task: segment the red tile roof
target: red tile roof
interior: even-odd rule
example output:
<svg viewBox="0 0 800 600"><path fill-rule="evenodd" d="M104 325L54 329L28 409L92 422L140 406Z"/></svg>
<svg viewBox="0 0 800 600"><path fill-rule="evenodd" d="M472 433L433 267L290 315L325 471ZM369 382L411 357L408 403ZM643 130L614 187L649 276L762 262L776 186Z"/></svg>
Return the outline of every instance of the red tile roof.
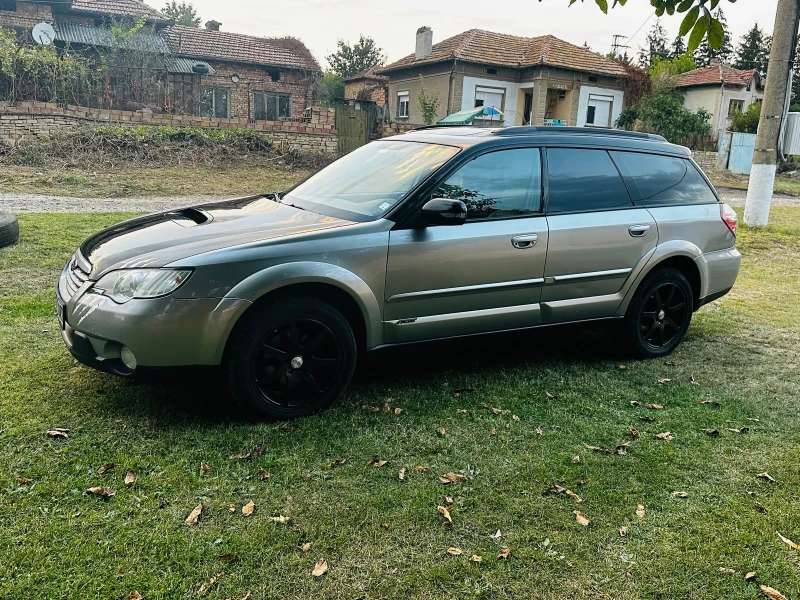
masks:
<svg viewBox="0 0 800 600"><path fill-rule="evenodd" d="M161 13L139 0L72 0L70 12L74 11L98 14L133 17L138 18L145 15L149 21L169 22L169 19Z"/></svg>
<svg viewBox="0 0 800 600"><path fill-rule="evenodd" d="M429 64L456 59L469 62L517 68L542 64L574 70L614 76L625 76L625 70L620 64L599 54L550 35L528 38L496 33L478 29L472 29L433 45L431 57L416 60L414 53L378 70L384 73L425 64Z"/></svg>
<svg viewBox="0 0 800 600"><path fill-rule="evenodd" d="M378 74L377 70L381 68L380 66L373 66L373 67L343 79L344 82L349 82L364 79L379 81L388 81L390 77Z"/></svg>
<svg viewBox="0 0 800 600"><path fill-rule="evenodd" d="M243 63L320 71L320 66L303 43L293 38L264 38L239 34L176 25L164 31L169 46L176 55Z"/></svg>
<svg viewBox="0 0 800 600"><path fill-rule="evenodd" d="M723 84L732 86L745 87L755 73L757 79L756 83L758 87L761 87L761 81L760 77L755 70L739 70L723 64L713 64L706 67L702 67L694 70L683 73L676 78L676 85L680 87L684 87L708 85L719 85Z"/></svg>

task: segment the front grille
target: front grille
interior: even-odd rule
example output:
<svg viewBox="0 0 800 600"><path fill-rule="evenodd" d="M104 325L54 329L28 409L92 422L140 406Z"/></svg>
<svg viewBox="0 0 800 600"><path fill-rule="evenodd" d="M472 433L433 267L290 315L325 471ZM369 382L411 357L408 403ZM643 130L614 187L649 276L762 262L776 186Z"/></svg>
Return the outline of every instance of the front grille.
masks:
<svg viewBox="0 0 800 600"><path fill-rule="evenodd" d="M83 284L87 281L89 274L79 267L74 257L73 257L68 266L65 282L65 288L69 296L66 300L69 300Z"/></svg>

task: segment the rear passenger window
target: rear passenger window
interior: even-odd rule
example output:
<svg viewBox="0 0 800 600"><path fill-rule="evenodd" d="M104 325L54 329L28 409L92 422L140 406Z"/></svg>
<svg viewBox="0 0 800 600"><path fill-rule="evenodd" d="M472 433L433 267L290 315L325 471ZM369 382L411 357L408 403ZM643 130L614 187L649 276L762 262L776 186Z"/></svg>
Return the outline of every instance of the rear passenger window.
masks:
<svg viewBox="0 0 800 600"><path fill-rule="evenodd" d="M691 162L682 158L640 153L612 151L611 155L619 166L635 204L645 206L661 206L677 204L694 204L718 202L711 189Z"/></svg>
<svg viewBox="0 0 800 600"><path fill-rule="evenodd" d="M547 152L548 178L548 213L584 211L592 211L632 206L627 190L613 162L605 150L568 149L564 148L549 148Z"/></svg>

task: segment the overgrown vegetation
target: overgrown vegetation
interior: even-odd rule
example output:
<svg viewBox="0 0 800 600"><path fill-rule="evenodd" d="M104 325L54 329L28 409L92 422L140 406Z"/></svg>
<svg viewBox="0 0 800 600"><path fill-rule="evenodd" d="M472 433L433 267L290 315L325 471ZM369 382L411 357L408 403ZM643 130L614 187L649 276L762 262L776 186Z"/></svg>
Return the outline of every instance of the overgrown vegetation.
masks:
<svg viewBox="0 0 800 600"><path fill-rule="evenodd" d="M424 85L424 80L420 75L420 90L417 97L424 125L433 125L437 117L437 112L441 103L438 90L427 90Z"/></svg>
<svg viewBox="0 0 800 600"><path fill-rule="evenodd" d="M757 133L758 125L760 117L762 102L752 102L744 112L739 111L735 111L731 118L730 130L736 132L753 133Z"/></svg>

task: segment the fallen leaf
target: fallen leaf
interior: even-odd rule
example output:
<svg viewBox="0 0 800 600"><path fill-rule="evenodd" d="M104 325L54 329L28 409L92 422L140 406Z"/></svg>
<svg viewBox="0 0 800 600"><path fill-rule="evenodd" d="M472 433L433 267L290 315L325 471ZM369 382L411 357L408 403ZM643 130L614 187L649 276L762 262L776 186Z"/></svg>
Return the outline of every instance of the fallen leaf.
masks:
<svg viewBox="0 0 800 600"><path fill-rule="evenodd" d="M32 479L22 476L18 476L15 478L19 485L30 485L33 481Z"/></svg>
<svg viewBox="0 0 800 600"><path fill-rule="evenodd" d="M489 433L493 436L496 435L497 435L497 430L496 428L492 428Z"/></svg>
<svg viewBox="0 0 800 600"><path fill-rule="evenodd" d="M735 575L735 570L730 568L720 567L719 569L720 573L733 575L734 573Z"/></svg>
<svg viewBox="0 0 800 600"><path fill-rule="evenodd" d="M446 429L442 427L441 426L438 430L438 434L440 437L444 437L446 434Z"/></svg>
<svg viewBox="0 0 800 600"><path fill-rule="evenodd" d="M566 490L567 489L557 484L553 484L545 490L544 494L546 495L555 494L560 494L565 492Z"/></svg>
<svg viewBox="0 0 800 600"><path fill-rule="evenodd" d="M666 366L675 366L675 363L672 361L668 360L664 362L665 367Z"/></svg>
<svg viewBox="0 0 800 600"><path fill-rule="evenodd" d="M469 560L474 563L482 563L482 557L478 555L472 555Z"/></svg>
<svg viewBox="0 0 800 600"><path fill-rule="evenodd" d="M269 479L270 477L270 472L264 468L260 466L258 468L258 475L261 481L265 481Z"/></svg>
<svg viewBox="0 0 800 600"><path fill-rule="evenodd" d="M201 475L204 475L210 473L212 469L211 465L207 462L201 462L199 471Z"/></svg>
<svg viewBox="0 0 800 600"><path fill-rule="evenodd" d="M377 413L381 412L381 408L379 407L367 405L362 405L361 407L362 409L372 413Z"/></svg>
<svg viewBox="0 0 800 600"><path fill-rule="evenodd" d="M286 516L278 515L280 516L276 516L270 517L271 521L276 523L285 524L289 523L291 520L291 518Z"/></svg>
<svg viewBox="0 0 800 600"><path fill-rule="evenodd" d="M450 505L454 503L454 498L451 496L444 496L444 500L446 504Z"/></svg>
<svg viewBox="0 0 800 600"><path fill-rule="evenodd" d="M236 505L231 503L230 505L229 503L227 509L228 507L229 512L234 513L236 512L237 508L237 506Z"/></svg>
<svg viewBox="0 0 800 600"><path fill-rule="evenodd" d="M446 552L450 555L453 556L461 556L463 553L461 549L456 547L449 547Z"/></svg>
<svg viewBox="0 0 800 600"><path fill-rule="evenodd" d="M440 476L439 475L439 479L442 484L447 485L453 483L467 481L468 479L465 475L458 473L451 472Z"/></svg>
<svg viewBox="0 0 800 600"><path fill-rule="evenodd" d="M660 404L652 403L648 403L644 405L650 409L656 410L660 410L664 409L664 405Z"/></svg>
<svg viewBox="0 0 800 600"><path fill-rule="evenodd" d="M129 592L128 597L127 595L127 600L144 600L144 598L138 591L132 590L134 591Z"/></svg>
<svg viewBox="0 0 800 600"><path fill-rule="evenodd" d="M241 454L235 454L230 456L230 459L235 460L245 460L264 455L266 453L267 447L265 446L261 446L249 452Z"/></svg>
<svg viewBox="0 0 800 600"><path fill-rule="evenodd" d="M543 429L542 431L541 427L537 427L535 430L535 431L539 436L543 436L544 434Z"/></svg>
<svg viewBox="0 0 800 600"><path fill-rule="evenodd" d="M549 399L556 399L558 398L558 394L554 394L548 391L546 391L546 397Z"/></svg>
<svg viewBox="0 0 800 600"><path fill-rule="evenodd" d="M615 454L615 450L606 447L587 445L589 444L584 443L584 446L588 449L597 452L609 454Z"/></svg>
<svg viewBox="0 0 800 600"><path fill-rule="evenodd" d="M636 428L632 426L628 426L628 431L630 435L634 438L638 438L640 437L640 433Z"/></svg>
<svg viewBox="0 0 800 600"><path fill-rule="evenodd" d="M424 465L418 465L415 467L415 471L419 473L423 473L427 471L429 467L428 467Z"/></svg>
<svg viewBox="0 0 800 600"><path fill-rule="evenodd" d="M405 469L404 467L399 469L398 476L399 481L404 482L406 479L406 467Z"/></svg>
<svg viewBox="0 0 800 600"><path fill-rule="evenodd" d="M68 434L69 430L54 429L47 431L47 435L53 438L59 438L68 439Z"/></svg>
<svg viewBox="0 0 800 600"><path fill-rule="evenodd" d="M105 499L108 499L114 496L116 492L110 488L106 487L92 487L87 489L86 488L86 493L94 495L99 496Z"/></svg>
<svg viewBox="0 0 800 600"><path fill-rule="evenodd" d="M580 463L581 461L581 459L579 455L576 455L572 457L571 462L574 464Z"/></svg>
<svg viewBox="0 0 800 600"><path fill-rule="evenodd" d="M487 403L488 404L484 404L484 407L489 408L487 409L491 410L494 415L505 415L510 414L510 410L506 410L497 408L492 406Z"/></svg>
<svg viewBox="0 0 800 600"><path fill-rule="evenodd" d="M570 498L574 500L577 504L578 503L582 502L582 500L578 495L571 491L567 489L564 493Z"/></svg>
<svg viewBox="0 0 800 600"><path fill-rule="evenodd" d="M391 408L388 402L385 402L383 406L383 411L387 413L389 413L391 412Z"/></svg>
<svg viewBox="0 0 800 600"><path fill-rule="evenodd" d="M227 564L233 562L237 557L237 553L233 552L231 552L217 557L218 560L222 562Z"/></svg>
<svg viewBox="0 0 800 600"><path fill-rule="evenodd" d="M629 368L628 366L624 364L619 364L621 365L617 365L617 369L622 371L630 369Z"/></svg>
<svg viewBox="0 0 800 600"><path fill-rule="evenodd" d="M747 433L749 430L749 428L745 427L742 428L725 428L727 432L728 431L732 433L743 434Z"/></svg>
<svg viewBox="0 0 800 600"><path fill-rule="evenodd" d="M752 422L760 422L760 419L756 418L749 418L749 417L745 419Z"/></svg>
<svg viewBox="0 0 800 600"><path fill-rule="evenodd" d="M711 405L718 406L721 404L718 402L710 399L704 398L706 399L701 399L699 403L702 405Z"/></svg>
<svg viewBox="0 0 800 600"><path fill-rule="evenodd" d="M701 432L705 433L707 435L714 437L719 435L719 431L717 429L713 428L704 428L706 429L701 429Z"/></svg>
<svg viewBox="0 0 800 600"><path fill-rule="evenodd" d="M762 472L762 473L757 474L757 477L772 483L776 482L775 481L775 479L770 475L766 472Z"/></svg>
<svg viewBox="0 0 800 600"><path fill-rule="evenodd" d="M388 463L388 460L378 460L373 463L375 468L380 468L384 466Z"/></svg>
<svg viewBox="0 0 800 600"><path fill-rule="evenodd" d="M330 468L337 468L343 466L347 461L346 457L341 459L335 460L330 463Z"/></svg>
<svg viewBox="0 0 800 600"><path fill-rule="evenodd" d="M757 576L757 572L753 571L749 571L744 577L745 581L748 581L756 577Z"/></svg>
<svg viewBox="0 0 800 600"><path fill-rule="evenodd" d="M391 568L387 573L387 575L393 575L397 573L398 569L399 568Z"/></svg>
<svg viewBox="0 0 800 600"><path fill-rule="evenodd" d="M520 417L518 415L514 414L513 416L512 414L512 419L517 422L521 421L520 420Z"/></svg>
<svg viewBox="0 0 800 600"><path fill-rule="evenodd" d="M506 547L501 550L498 555L498 558L502 559L506 559L509 557L510 553L510 548Z"/></svg>
<svg viewBox="0 0 800 600"><path fill-rule="evenodd" d="M328 562L324 559L319 559L315 565L312 571L312 576L319 577L325 574L328 570Z"/></svg>
<svg viewBox="0 0 800 600"><path fill-rule="evenodd" d="M186 525L192 526L196 525L203 508L202 502L196 506L188 516L185 521Z"/></svg>
<svg viewBox="0 0 800 600"><path fill-rule="evenodd" d="M590 523L590 519L584 514L578 510L574 510L575 517L577 522L584 527L587 527Z"/></svg>
<svg viewBox="0 0 800 600"><path fill-rule="evenodd" d="M674 436L669 432L665 432L654 435L655 438L658 439L666 441L672 441L674 440Z"/></svg>
<svg viewBox="0 0 800 600"><path fill-rule="evenodd" d="M133 470L128 470L125 475L123 479L124 484L129 487L135 484L137 480L137 474Z"/></svg>
<svg viewBox="0 0 800 600"><path fill-rule="evenodd" d="M494 534L490 534L489 537L493 539L498 539L503 536L502 535L501 531L498 529Z"/></svg>
<svg viewBox="0 0 800 600"><path fill-rule="evenodd" d="M641 404L640 402L636 400L631 400L633 401L630 401L631 406L640 406Z"/></svg>
<svg viewBox="0 0 800 600"><path fill-rule="evenodd" d="M621 456L627 455L627 450L632 442L627 442L617 446L615 449L615 453L618 455L623 455Z"/></svg>
<svg viewBox="0 0 800 600"><path fill-rule="evenodd" d="M759 502L755 501L753 505L754 509L763 514L767 514L768 513L768 509L763 505Z"/></svg>
<svg viewBox="0 0 800 600"><path fill-rule="evenodd" d="M781 541L788 545L792 548L796 550L800 550L800 544L796 543L779 533L777 533L778 536Z"/></svg>
<svg viewBox="0 0 800 600"><path fill-rule="evenodd" d="M626 537L627 535L627 527L623 526L621 526L618 530L620 537Z"/></svg>
<svg viewBox="0 0 800 600"><path fill-rule="evenodd" d="M677 498L687 498L689 494L687 492L683 491L673 491L671 495Z"/></svg>
<svg viewBox="0 0 800 600"><path fill-rule="evenodd" d="M788 600L788 598L783 595L778 591L768 586L764 585L760 585L759 587L762 592L765 596L771 600Z"/></svg>
<svg viewBox="0 0 800 600"><path fill-rule="evenodd" d="M640 519L644 518L646 513L645 506L641 504L638 504L635 512L636 516Z"/></svg>
<svg viewBox="0 0 800 600"><path fill-rule="evenodd" d="M466 409L457 409L457 413L460 414L468 414L468 410Z"/></svg>
<svg viewBox="0 0 800 600"><path fill-rule="evenodd" d="M253 501L252 500L242 507L241 511L243 515L248 517L252 515L254 511L255 505Z"/></svg>
<svg viewBox="0 0 800 600"><path fill-rule="evenodd" d="M216 582L217 582L219 575L215 575L201 585L197 592L197 597L203 597Z"/></svg>
<svg viewBox="0 0 800 600"><path fill-rule="evenodd" d="M403 411L405 409L397 407L393 410L394 415L400 415Z"/></svg>
<svg viewBox="0 0 800 600"><path fill-rule="evenodd" d="M590 480L587 478L581 478L575 483L580 486L584 486Z"/></svg>
<svg viewBox="0 0 800 600"><path fill-rule="evenodd" d="M301 547L301 551L305 553L306 552L311 549L311 548L313 544L312 542L305 542L307 543L303 543Z"/></svg>
<svg viewBox="0 0 800 600"><path fill-rule="evenodd" d="M449 510L445 507L441 506L437 506L437 510L450 524L454 524L450 514Z"/></svg>
<svg viewBox="0 0 800 600"><path fill-rule="evenodd" d="M101 475L106 473L107 472L114 470L117 465L117 463L107 463L103 465L97 470L97 474Z"/></svg>
<svg viewBox="0 0 800 600"><path fill-rule="evenodd" d="M699 386L700 384L694 377L692 374L690 377L690 384Z"/></svg>
<svg viewBox="0 0 800 600"><path fill-rule="evenodd" d="M640 415L639 420L643 422L652 423L657 421L657 419L651 416L641 416Z"/></svg>
<svg viewBox="0 0 800 600"><path fill-rule="evenodd" d="M669 378L660 378L662 379L658 379L658 383L663 385L664 384L670 383L672 380Z"/></svg>
<svg viewBox="0 0 800 600"><path fill-rule="evenodd" d="M249 591L240 599L243 600L250 600L252 595L253 594Z"/></svg>

